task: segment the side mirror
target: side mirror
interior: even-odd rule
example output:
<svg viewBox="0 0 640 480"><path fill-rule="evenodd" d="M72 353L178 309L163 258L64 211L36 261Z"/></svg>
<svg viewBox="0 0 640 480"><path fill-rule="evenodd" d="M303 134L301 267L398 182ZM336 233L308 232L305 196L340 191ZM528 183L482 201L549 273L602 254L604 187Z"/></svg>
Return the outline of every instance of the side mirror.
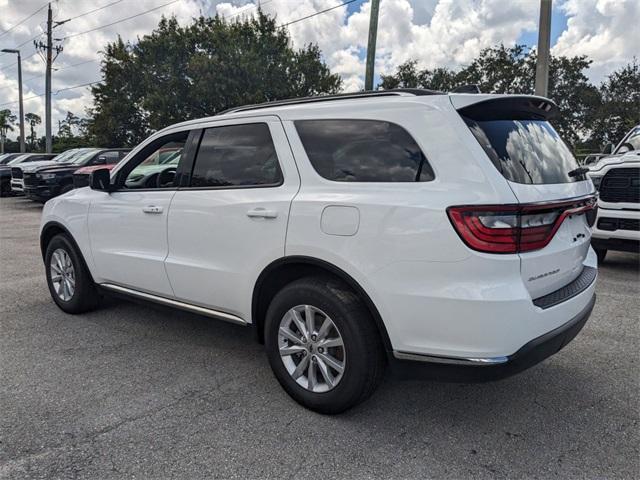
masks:
<svg viewBox="0 0 640 480"><path fill-rule="evenodd" d="M94 190L109 192L113 190L113 186L110 182L110 170L106 168L102 168L93 171L90 175L90 188Z"/></svg>
<svg viewBox="0 0 640 480"><path fill-rule="evenodd" d="M614 146L612 143L606 144L602 151L603 154L610 154L613 152Z"/></svg>

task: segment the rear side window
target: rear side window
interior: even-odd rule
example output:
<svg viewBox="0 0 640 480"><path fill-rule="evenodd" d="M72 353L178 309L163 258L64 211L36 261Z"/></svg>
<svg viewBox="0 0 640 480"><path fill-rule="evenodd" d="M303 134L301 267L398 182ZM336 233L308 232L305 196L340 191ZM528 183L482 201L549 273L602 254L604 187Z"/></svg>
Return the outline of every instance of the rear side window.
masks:
<svg viewBox="0 0 640 480"><path fill-rule="evenodd" d="M577 169L578 165L572 153L555 130L547 121L538 119L518 119L474 120L467 117L463 117L473 134L495 166L507 180L523 184L549 184L568 183L584 180L582 175L570 176L569 172Z"/></svg>
<svg viewBox="0 0 640 480"><path fill-rule="evenodd" d="M282 175L268 125L263 123L225 126L205 129L196 158L191 180L191 187L226 187L275 186L282 182Z"/></svg>
<svg viewBox="0 0 640 480"><path fill-rule="evenodd" d="M119 152L117 151L107 151L100 155L105 157L106 164L114 164L118 162L120 158Z"/></svg>
<svg viewBox="0 0 640 480"><path fill-rule="evenodd" d="M296 120L295 125L310 162L318 174L329 180L344 182L421 182L433 180L434 174L424 154L408 132L398 125L384 121L368 120L351 120L334 119L330 120Z"/></svg>

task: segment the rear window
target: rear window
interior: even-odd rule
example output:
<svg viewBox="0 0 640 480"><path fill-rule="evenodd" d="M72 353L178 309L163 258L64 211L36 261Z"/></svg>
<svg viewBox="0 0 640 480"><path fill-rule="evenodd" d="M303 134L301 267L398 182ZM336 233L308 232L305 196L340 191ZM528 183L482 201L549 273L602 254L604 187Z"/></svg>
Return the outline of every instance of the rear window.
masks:
<svg viewBox="0 0 640 480"><path fill-rule="evenodd" d="M337 120L306 120L296 121L295 125L310 162L318 174L329 180L344 182L421 182L433 180L434 174L424 154L408 132L398 125L389 122L370 120Z"/></svg>
<svg viewBox="0 0 640 480"><path fill-rule="evenodd" d="M550 124L544 120L525 119L511 120L498 119L494 120L474 120L467 117L463 117L471 131L495 166L507 180L524 184L552 184L576 182L585 179L582 175L570 176L569 172L577 169L578 165L573 155L567 146Z"/></svg>

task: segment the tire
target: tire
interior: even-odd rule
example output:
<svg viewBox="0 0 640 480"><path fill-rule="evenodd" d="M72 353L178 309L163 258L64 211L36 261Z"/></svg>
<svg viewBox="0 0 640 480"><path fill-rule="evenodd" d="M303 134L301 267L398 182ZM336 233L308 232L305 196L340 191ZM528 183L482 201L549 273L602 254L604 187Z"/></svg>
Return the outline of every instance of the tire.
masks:
<svg viewBox="0 0 640 480"><path fill-rule="evenodd" d="M607 254L607 249L599 249L601 248L595 249L595 250L599 264L603 263Z"/></svg>
<svg viewBox="0 0 640 480"><path fill-rule="evenodd" d="M11 190L10 183L9 181L5 181L0 183L0 197L4 197L12 195L11 194Z"/></svg>
<svg viewBox="0 0 640 480"><path fill-rule="evenodd" d="M47 283L52 298L59 308L67 313L74 314L82 313L95 309L98 304L99 296L96 287L81 255L66 234L58 234L52 238L47 247L45 257L45 267ZM56 275L56 270L51 266L53 260L56 265L57 270L60 271L61 264L54 259L68 258L73 270L71 275L69 269L64 269L67 277L72 276L75 283L73 291L70 295L70 290L60 290L62 283L55 284L52 275Z"/></svg>
<svg viewBox="0 0 640 480"><path fill-rule="evenodd" d="M275 295L267 311L265 326L265 343L270 364L277 379L287 393L297 402L307 408L323 414L335 414L340 413L366 400L374 391L383 377L385 366L384 348L380 336L368 310L360 298L345 284L339 280L328 276L302 278L287 285ZM303 310L305 305L312 307L316 335L310 335L309 340L320 335L324 321L328 317L335 326L325 340L336 341L336 337L341 337L343 347L326 348L322 355L321 341L303 346L309 351L281 357L280 346L300 348L290 340L284 340L280 333L285 317L292 319L291 312L294 307L300 310L306 324L307 310ZM289 371L303 361L303 355L309 357L307 365L314 361L313 372L304 366L305 373L296 380ZM337 370L330 369L328 376L337 382L331 387L326 376L326 365L332 365L323 361L327 356L344 366L341 377ZM317 391L310 391L311 377L318 378ZM297 330L299 337L304 337L304 332ZM290 321L292 327L296 322Z"/></svg>

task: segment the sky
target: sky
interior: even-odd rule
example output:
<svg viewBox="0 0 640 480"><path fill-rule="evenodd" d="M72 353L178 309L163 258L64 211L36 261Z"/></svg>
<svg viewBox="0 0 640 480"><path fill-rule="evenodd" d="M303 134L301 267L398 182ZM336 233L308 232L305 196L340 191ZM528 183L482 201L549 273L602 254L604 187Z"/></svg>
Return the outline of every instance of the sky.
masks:
<svg viewBox="0 0 640 480"><path fill-rule="evenodd" d="M52 0L54 22L72 19L55 27L54 38L61 38L62 51L55 60L52 85L53 132L68 110L81 117L92 103L88 86L77 86L100 80L100 50L119 35L130 41L149 33L163 16L175 15L182 24L196 16L220 14L230 20L253 15L259 2L264 12L276 16L279 23L287 23L333 7L339 7L288 26L293 44L302 46L311 42L318 44L328 66L342 77L344 91L356 91L363 88L370 7L370 0L357 0L345 6L339 6L344 0L231 0L224 1L183 0ZM483 48L502 43L509 46L518 43L536 47L540 0L381 0L376 57L376 76L392 73L397 65L414 58L423 69L444 66L455 68L468 64ZM552 55L586 55L594 61L587 73L593 83L599 83L610 73L631 61L640 49L640 0L553 0L552 27ZM0 49L20 47L22 55L25 112L34 112L44 118L44 96L38 96L45 92L44 62L33 45L33 39L44 41L47 9L44 0L0 0ZM18 86L15 54L0 54L0 109L8 108L17 113ZM125 21L117 21L136 15Z"/></svg>

